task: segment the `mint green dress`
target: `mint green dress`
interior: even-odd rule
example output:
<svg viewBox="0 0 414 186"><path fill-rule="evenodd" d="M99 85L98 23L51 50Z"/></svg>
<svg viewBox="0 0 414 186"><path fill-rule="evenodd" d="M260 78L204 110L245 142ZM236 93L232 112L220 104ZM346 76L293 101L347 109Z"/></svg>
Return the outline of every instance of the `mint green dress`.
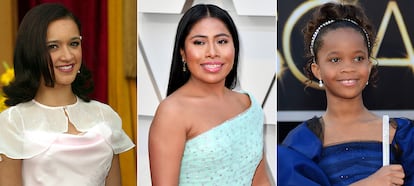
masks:
<svg viewBox="0 0 414 186"><path fill-rule="evenodd" d="M186 142L180 170L180 186L193 185L235 185L239 186L252 184L252 180L257 167L263 156L263 131L264 115L260 106L250 94L251 105L248 109L236 116Z"/></svg>

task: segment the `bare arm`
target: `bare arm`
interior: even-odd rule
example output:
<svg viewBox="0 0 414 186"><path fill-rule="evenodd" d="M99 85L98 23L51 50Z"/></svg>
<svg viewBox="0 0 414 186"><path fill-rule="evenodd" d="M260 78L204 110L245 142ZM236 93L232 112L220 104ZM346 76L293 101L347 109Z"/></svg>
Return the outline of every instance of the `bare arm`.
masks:
<svg viewBox="0 0 414 186"><path fill-rule="evenodd" d="M121 182L120 168L119 159L119 155L117 154L116 153L113 157L111 167L109 171L108 175L106 178L105 186L120 186L122 185Z"/></svg>
<svg viewBox="0 0 414 186"><path fill-rule="evenodd" d="M404 180L405 174L404 176L404 171L401 165L399 165L393 164L395 165L391 165L382 167L377 171L373 174L366 178L352 184L350 185L353 186L364 186L379 185L377 186L386 185L402 185L404 184Z"/></svg>
<svg viewBox="0 0 414 186"><path fill-rule="evenodd" d="M266 166L266 162L264 158L263 157L259 164L256 170L255 174L253 178L253 182L252 185L255 186L270 186L271 184L270 185L269 175L267 173Z"/></svg>
<svg viewBox="0 0 414 186"><path fill-rule="evenodd" d="M18 159L11 159L3 155L0 155L0 158L2 158L2 161L0 161L0 186L22 186L22 160Z"/></svg>
<svg viewBox="0 0 414 186"><path fill-rule="evenodd" d="M149 154L151 177L153 186L178 185L179 181L180 166L186 139L186 130L181 119L183 114L177 114L176 108L173 106L166 106L172 109L165 108L165 105L160 105L151 125L149 135Z"/></svg>

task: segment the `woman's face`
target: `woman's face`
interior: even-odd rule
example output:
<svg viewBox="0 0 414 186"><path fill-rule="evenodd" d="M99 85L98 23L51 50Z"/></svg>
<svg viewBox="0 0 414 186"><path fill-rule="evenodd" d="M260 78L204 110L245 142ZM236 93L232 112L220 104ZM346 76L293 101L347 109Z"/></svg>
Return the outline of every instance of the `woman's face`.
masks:
<svg viewBox="0 0 414 186"><path fill-rule="evenodd" d="M223 22L216 18L207 17L202 19L195 24L194 25L185 39L184 49L180 50L182 57L187 63L187 67L191 73L190 81L197 81L211 84L218 83L224 83L226 77L233 67L235 55L235 50L232 36Z"/></svg>
<svg viewBox="0 0 414 186"><path fill-rule="evenodd" d="M55 76L55 86L63 86L70 85L74 81L79 70L81 65L82 54L81 41L79 30L75 22L71 19L60 19L50 23L47 30L47 35L46 42L51 58L53 62L53 68Z"/></svg>
<svg viewBox="0 0 414 186"><path fill-rule="evenodd" d="M372 65L369 59L367 45L362 34L352 28L337 28L339 29L332 30L326 33L322 38L322 45L319 51L317 51L317 64L312 64L312 70L314 74L318 79L323 80L327 96L333 95L334 96L347 99L360 96L368 81Z"/></svg>

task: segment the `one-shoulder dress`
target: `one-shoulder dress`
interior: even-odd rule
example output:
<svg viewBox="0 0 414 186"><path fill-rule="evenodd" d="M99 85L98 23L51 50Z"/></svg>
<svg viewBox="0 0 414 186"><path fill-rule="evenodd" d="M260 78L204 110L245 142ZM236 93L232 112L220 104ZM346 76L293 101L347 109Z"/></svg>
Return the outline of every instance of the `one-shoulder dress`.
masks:
<svg viewBox="0 0 414 186"><path fill-rule="evenodd" d="M249 108L235 117L228 120L213 128L208 131L197 136L191 139L186 142L183 156L181 164L179 186L208 185L236 185L240 186L247 185L251 185L253 177L257 167L263 156L263 133L264 115L260 106L250 94L251 104Z"/></svg>

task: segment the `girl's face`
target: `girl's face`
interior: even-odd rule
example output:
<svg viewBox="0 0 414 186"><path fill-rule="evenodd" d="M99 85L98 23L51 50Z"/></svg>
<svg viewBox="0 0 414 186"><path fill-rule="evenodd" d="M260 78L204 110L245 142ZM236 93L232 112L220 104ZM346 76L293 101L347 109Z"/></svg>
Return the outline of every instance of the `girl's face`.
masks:
<svg viewBox="0 0 414 186"><path fill-rule="evenodd" d="M194 25L185 39L184 48L180 50L183 60L187 61L187 66L191 74L190 80L200 81L206 83L212 84L213 83L224 83L226 77L233 67L235 55L235 50L232 36L223 22L216 18L209 17L200 20Z"/></svg>
<svg viewBox="0 0 414 186"><path fill-rule="evenodd" d="M352 28L340 28L326 32L322 37L322 45L319 51L317 51L317 63L312 64L312 72L317 78L323 81L327 95L331 95L342 98L352 98L360 96L368 81L372 65L369 59L367 45L362 34Z"/></svg>
<svg viewBox="0 0 414 186"><path fill-rule="evenodd" d="M69 19L60 19L50 23L47 30L47 39L46 43L49 50L50 55L53 62L53 68L55 76L55 86L63 86L70 85L75 80L78 70L80 69L82 56L81 40L79 30L76 24L73 20Z"/></svg>

